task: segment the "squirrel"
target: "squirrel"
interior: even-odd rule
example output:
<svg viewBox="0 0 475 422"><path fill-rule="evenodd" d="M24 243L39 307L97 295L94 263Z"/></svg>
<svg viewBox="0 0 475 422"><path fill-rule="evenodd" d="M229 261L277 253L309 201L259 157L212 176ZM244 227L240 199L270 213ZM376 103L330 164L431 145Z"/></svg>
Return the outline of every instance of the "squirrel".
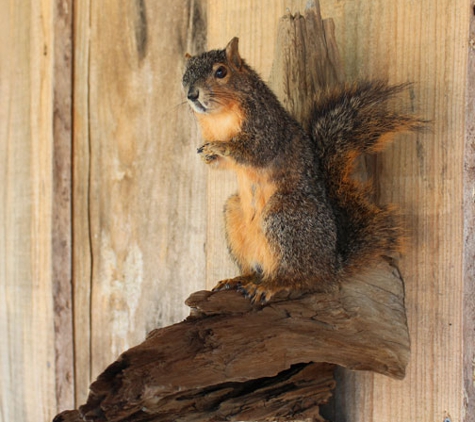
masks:
<svg viewBox="0 0 475 422"><path fill-rule="evenodd" d="M196 56L188 56L182 82L188 102L198 121L205 143L197 150L204 162L216 168L233 170L237 175L238 191L227 200L224 210L226 238L229 250L241 273L238 277L220 281L213 290L237 289L258 303L302 293L337 291L340 281L380 261L382 256L400 252L403 247L403 233L398 216L391 205L381 206L371 202L369 188L351 177L356 158L362 154L380 151L396 132L417 131L423 127L423 121L409 115L386 110L385 104L392 97L406 88L405 84L392 86L380 81L367 81L343 86L321 94L315 100L307 121L300 125L283 107L275 95L256 72L241 57L238 50L238 38L233 38L223 50L212 50Z"/></svg>

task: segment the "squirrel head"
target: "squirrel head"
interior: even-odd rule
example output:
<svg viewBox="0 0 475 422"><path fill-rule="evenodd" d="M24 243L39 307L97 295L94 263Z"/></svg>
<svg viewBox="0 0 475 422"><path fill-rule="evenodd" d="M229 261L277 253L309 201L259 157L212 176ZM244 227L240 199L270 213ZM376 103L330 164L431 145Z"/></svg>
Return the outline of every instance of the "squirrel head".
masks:
<svg viewBox="0 0 475 422"><path fill-rule="evenodd" d="M236 80L244 69L243 66L243 61L239 54L238 47L238 38L234 37L223 50L212 50L196 56L191 56L187 55L187 59L186 69L182 79L184 90L190 105L196 113L211 113L219 111L224 106L225 108L230 97L231 92L234 100L237 93L235 85Z"/></svg>
<svg viewBox="0 0 475 422"><path fill-rule="evenodd" d="M188 56L186 68L182 81L187 99L199 122L205 139L209 140L228 140L237 134L240 130L244 117L241 94L242 78L243 74L247 72L247 67L239 54L238 47L238 38L234 37L223 50L212 50L196 56Z"/></svg>

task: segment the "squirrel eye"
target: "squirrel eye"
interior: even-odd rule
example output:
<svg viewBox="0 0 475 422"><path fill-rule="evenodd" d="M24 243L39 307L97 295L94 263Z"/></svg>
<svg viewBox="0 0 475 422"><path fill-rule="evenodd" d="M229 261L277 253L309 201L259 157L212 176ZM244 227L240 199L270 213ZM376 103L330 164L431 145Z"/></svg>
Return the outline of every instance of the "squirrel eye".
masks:
<svg viewBox="0 0 475 422"><path fill-rule="evenodd" d="M218 67L214 74L216 78L222 79L223 78L227 75L227 71L226 67L222 66Z"/></svg>

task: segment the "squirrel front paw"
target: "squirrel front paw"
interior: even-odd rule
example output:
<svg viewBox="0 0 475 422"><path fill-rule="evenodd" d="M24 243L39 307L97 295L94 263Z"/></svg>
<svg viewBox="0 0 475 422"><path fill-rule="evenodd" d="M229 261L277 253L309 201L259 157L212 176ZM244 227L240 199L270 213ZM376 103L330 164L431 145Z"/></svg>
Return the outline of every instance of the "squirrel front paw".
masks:
<svg viewBox="0 0 475 422"><path fill-rule="evenodd" d="M208 147L209 144L204 144L204 145L197 149L197 153L199 154L201 159L207 164L214 162L218 157L218 155L217 154L213 154Z"/></svg>
<svg viewBox="0 0 475 422"><path fill-rule="evenodd" d="M201 146L197 151L203 161L208 164L216 161L219 157L223 157L229 155L229 149L225 146L224 142L210 142Z"/></svg>

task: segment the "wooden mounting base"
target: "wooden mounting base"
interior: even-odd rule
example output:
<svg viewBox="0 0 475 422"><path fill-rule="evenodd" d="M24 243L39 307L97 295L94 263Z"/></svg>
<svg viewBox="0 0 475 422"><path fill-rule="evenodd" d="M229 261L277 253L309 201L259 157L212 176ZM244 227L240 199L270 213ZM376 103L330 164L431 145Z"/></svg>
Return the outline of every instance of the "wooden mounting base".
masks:
<svg viewBox="0 0 475 422"><path fill-rule="evenodd" d="M318 421L325 421L319 415L319 406L327 402L335 385L333 370L335 364L351 369L370 370L396 378L403 378L410 350L404 303L404 285L396 266L385 259L378 267L343 283L339 292L332 294L308 294L296 299L255 306L236 291L209 292L201 291L193 294L186 302L192 309L190 318L180 323L153 331L143 343L127 351L103 372L91 386L88 401L79 410L58 415L54 422L89 421L208 421L240 420L259 421L270 420L279 421L312 418Z"/></svg>

